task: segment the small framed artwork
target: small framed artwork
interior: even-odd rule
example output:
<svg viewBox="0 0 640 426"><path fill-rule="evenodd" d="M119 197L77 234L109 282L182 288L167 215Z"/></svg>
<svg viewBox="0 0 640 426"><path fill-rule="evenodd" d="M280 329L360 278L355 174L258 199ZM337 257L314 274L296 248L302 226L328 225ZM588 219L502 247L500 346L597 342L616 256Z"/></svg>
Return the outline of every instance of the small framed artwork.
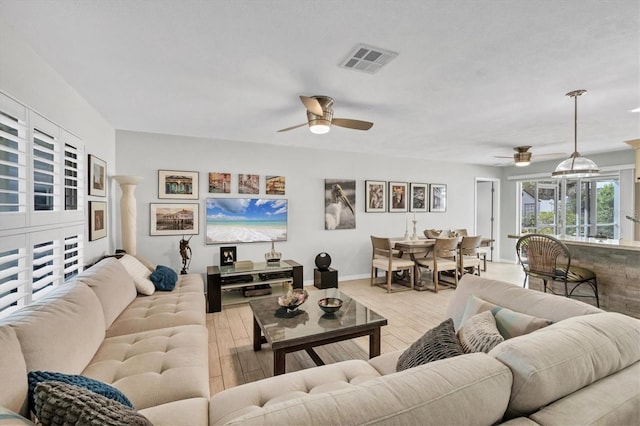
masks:
<svg viewBox="0 0 640 426"><path fill-rule="evenodd" d="M199 203L194 203L172 204L154 203L150 203L150 235L154 236L167 235L194 235L199 233Z"/></svg>
<svg viewBox="0 0 640 426"><path fill-rule="evenodd" d="M447 192L445 184L430 184L430 212L445 212L447 203Z"/></svg>
<svg viewBox="0 0 640 426"><path fill-rule="evenodd" d="M408 207L407 202L407 190L408 184L405 182L389 182L389 212L406 212Z"/></svg>
<svg viewBox="0 0 640 426"><path fill-rule="evenodd" d="M211 193L227 193L227 194L231 192L231 173L225 173L209 172L209 184L208 192Z"/></svg>
<svg viewBox="0 0 640 426"><path fill-rule="evenodd" d="M429 185L424 183L410 183L410 211L415 212L428 212L428 192Z"/></svg>
<svg viewBox="0 0 640 426"><path fill-rule="evenodd" d="M199 172L167 170L158 170L158 198L163 199L198 199L198 189Z"/></svg>
<svg viewBox="0 0 640 426"><path fill-rule="evenodd" d="M237 255L236 246L228 246L224 247L220 247L220 266L224 266L233 265L237 259Z"/></svg>
<svg viewBox="0 0 640 426"><path fill-rule="evenodd" d="M238 174L238 194L259 194L259 175L249 174Z"/></svg>
<svg viewBox="0 0 640 426"><path fill-rule="evenodd" d="M95 156L89 154L88 158L89 186L88 194L94 196L106 197L106 162Z"/></svg>
<svg viewBox="0 0 640 426"><path fill-rule="evenodd" d="M285 195L285 176L266 176L266 194L271 195Z"/></svg>
<svg viewBox="0 0 640 426"><path fill-rule="evenodd" d="M387 208L387 183L384 181L379 181L365 180L365 212L386 212Z"/></svg>
<svg viewBox="0 0 640 426"><path fill-rule="evenodd" d="M89 242L107 237L107 202L91 201L89 203L90 216L89 225Z"/></svg>

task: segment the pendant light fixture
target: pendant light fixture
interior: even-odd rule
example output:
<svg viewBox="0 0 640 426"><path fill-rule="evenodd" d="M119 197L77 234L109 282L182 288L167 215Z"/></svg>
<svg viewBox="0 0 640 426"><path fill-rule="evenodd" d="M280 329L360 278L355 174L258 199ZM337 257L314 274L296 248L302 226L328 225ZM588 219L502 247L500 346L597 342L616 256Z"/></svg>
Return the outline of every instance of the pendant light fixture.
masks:
<svg viewBox="0 0 640 426"><path fill-rule="evenodd" d="M577 149L577 97L586 92L586 90L575 90L565 95L574 98L574 151L569 158L560 163L552 174L552 177L559 178L566 177L575 178L579 178L595 176L599 174L598 166L591 160L580 155Z"/></svg>

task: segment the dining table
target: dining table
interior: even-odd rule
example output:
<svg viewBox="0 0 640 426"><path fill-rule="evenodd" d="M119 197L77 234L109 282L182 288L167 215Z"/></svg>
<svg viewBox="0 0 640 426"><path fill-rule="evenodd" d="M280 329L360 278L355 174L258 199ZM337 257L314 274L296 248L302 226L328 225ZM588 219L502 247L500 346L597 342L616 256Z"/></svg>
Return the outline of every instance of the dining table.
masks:
<svg viewBox="0 0 640 426"><path fill-rule="evenodd" d="M398 256L401 257L406 253L414 263L414 289L417 291L422 291L429 290L435 292L435 289L428 287L422 280L422 275L420 266L416 263L416 257L419 255L423 257L427 256L433 249L435 245L436 239L424 238L419 238L417 239L409 239L395 240L394 243L393 248L398 251ZM482 238L481 242L481 246L486 246L495 240L488 238ZM463 237L458 237L460 242Z"/></svg>

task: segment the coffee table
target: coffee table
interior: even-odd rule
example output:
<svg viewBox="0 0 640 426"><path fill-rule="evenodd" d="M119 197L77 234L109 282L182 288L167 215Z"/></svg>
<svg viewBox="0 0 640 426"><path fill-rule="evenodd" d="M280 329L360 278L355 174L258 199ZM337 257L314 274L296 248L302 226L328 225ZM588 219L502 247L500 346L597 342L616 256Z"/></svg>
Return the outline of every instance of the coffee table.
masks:
<svg viewBox="0 0 640 426"><path fill-rule="evenodd" d="M323 361L313 349L314 347L367 335L369 336L369 358L380 355L381 334L379 329L387 323L387 319L360 303L341 293L335 288L326 290L310 291L307 301L297 309L303 312L293 316L283 317L275 316L278 309L277 296L253 300L249 302L254 317L253 338L253 351L260 351L264 342L270 344L274 354L274 375L285 374L285 358L287 353L303 350L307 352L317 365L324 365ZM317 301L325 297L338 297L344 301L342 308L336 314L326 314L319 308Z"/></svg>

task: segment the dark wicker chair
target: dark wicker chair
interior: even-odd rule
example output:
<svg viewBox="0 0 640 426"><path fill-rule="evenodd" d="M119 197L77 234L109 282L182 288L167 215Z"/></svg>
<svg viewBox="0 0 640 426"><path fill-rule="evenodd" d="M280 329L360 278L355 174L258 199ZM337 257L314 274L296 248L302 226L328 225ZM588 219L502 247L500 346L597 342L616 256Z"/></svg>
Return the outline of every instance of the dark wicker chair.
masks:
<svg viewBox="0 0 640 426"><path fill-rule="evenodd" d="M541 279L544 285L544 292L553 292L553 285L549 289L546 283L556 281L564 283L564 297L595 297L597 307L599 307L599 300L597 282L595 273L587 268L571 265L571 257L567 246L559 240L548 235L540 234L529 234L517 239L516 250L519 261L525 273L525 279L523 284L524 288L529 277ZM575 290L583 284L589 285L595 296L574 294Z"/></svg>

